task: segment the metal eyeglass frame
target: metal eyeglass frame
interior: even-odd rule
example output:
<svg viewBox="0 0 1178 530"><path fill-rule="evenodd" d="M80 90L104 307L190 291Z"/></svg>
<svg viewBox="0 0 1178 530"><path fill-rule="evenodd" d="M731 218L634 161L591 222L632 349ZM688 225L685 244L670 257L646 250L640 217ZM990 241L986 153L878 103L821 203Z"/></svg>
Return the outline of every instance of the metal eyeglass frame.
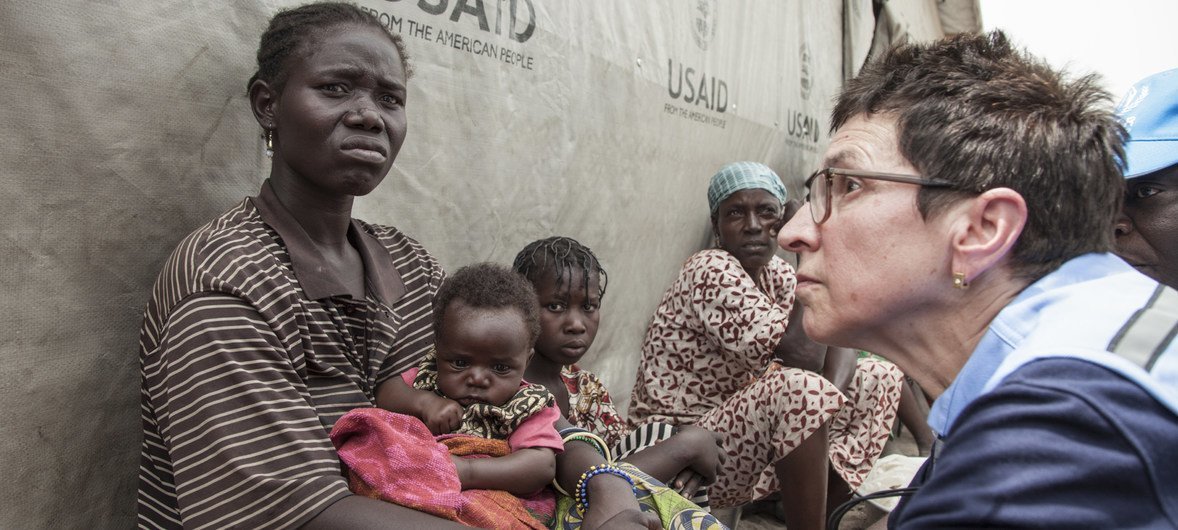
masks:
<svg viewBox="0 0 1178 530"><path fill-rule="evenodd" d="M960 185L948 181L936 179L927 179L920 176L859 170L843 169L828 167L816 171L809 176L805 182L807 193L806 200L809 205L812 218L816 226L822 224L829 218L832 208L832 195L829 191L833 177L838 175L913 184L926 187L932 187L960 189ZM823 200L821 217L815 206L816 202L812 201L814 188L812 186L814 180L820 176L824 177L822 188L826 190Z"/></svg>

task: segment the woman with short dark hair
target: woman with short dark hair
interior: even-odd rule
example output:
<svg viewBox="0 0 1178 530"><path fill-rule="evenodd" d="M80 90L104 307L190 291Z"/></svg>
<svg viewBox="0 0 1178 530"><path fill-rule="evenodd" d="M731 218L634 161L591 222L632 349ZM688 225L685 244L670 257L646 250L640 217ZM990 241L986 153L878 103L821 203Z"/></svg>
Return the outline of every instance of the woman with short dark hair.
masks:
<svg viewBox="0 0 1178 530"><path fill-rule="evenodd" d="M797 294L805 306L804 331L819 342L866 349L894 361L935 400L928 417L940 440L912 484L920 488L890 514L889 525L898 528L1172 528L1178 525L1178 354L1178 292L1156 283L1111 254L1113 220L1122 197L1123 132L1094 76L1071 79L1014 46L1000 31L985 35L964 34L931 43L904 45L871 62L844 87L834 110L832 138L820 169L810 177L808 207L793 217L778 236L782 247L800 254Z"/></svg>

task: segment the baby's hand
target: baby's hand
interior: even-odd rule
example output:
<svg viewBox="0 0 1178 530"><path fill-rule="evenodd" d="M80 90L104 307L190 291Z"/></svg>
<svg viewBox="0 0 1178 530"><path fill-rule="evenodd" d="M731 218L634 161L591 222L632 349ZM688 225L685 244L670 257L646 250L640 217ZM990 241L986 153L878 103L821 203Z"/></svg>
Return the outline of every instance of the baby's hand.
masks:
<svg viewBox="0 0 1178 530"><path fill-rule="evenodd" d="M463 408L456 401L440 396L432 396L422 405L421 419L433 435L438 435L451 433L460 426L463 415Z"/></svg>

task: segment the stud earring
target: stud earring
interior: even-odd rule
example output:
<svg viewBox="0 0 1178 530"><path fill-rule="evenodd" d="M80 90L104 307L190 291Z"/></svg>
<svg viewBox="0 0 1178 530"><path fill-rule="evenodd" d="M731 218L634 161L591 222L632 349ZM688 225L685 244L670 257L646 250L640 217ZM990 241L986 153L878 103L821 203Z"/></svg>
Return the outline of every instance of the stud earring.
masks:
<svg viewBox="0 0 1178 530"><path fill-rule="evenodd" d="M965 280L965 273L961 272L953 272L953 286L958 289L965 290L970 286L969 282Z"/></svg>
<svg viewBox="0 0 1178 530"><path fill-rule="evenodd" d="M273 145L273 131L270 129L264 129L263 137L265 145L265 150L264 152L267 157L273 157L274 152Z"/></svg>

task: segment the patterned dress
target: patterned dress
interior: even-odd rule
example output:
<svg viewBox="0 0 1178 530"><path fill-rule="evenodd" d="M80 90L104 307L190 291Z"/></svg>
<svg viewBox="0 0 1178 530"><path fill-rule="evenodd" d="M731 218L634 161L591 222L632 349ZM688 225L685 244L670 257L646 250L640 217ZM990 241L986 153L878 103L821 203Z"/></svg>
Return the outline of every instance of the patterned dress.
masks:
<svg viewBox="0 0 1178 530"><path fill-rule="evenodd" d="M845 395L819 374L771 363L774 349L784 335L794 298L795 276L791 265L776 257L761 271L761 289L730 253L714 249L699 252L688 259L675 283L668 289L648 328L629 411L631 427L650 422L691 423L725 434L723 448L728 456L708 494L714 507L732 506L764 497L779 490L773 465L829 420L829 455L833 469L854 489L861 483L882 451L895 418L903 375L891 362L861 359Z"/></svg>
<svg viewBox="0 0 1178 530"><path fill-rule="evenodd" d="M569 393L569 410L567 420L573 425L587 430L602 437L611 449L616 449L630 430L626 423L617 411L605 386L596 375L574 364L562 368L561 377Z"/></svg>
<svg viewBox="0 0 1178 530"><path fill-rule="evenodd" d="M561 377L569 393L569 408L568 421L575 426L597 434L606 442L615 458L622 459L656 445L674 435L676 428L671 424L659 422L646 423L632 430L617 411L605 386L596 375L573 364L562 368ZM710 509L707 487L702 487L690 497L691 502L706 511Z"/></svg>

